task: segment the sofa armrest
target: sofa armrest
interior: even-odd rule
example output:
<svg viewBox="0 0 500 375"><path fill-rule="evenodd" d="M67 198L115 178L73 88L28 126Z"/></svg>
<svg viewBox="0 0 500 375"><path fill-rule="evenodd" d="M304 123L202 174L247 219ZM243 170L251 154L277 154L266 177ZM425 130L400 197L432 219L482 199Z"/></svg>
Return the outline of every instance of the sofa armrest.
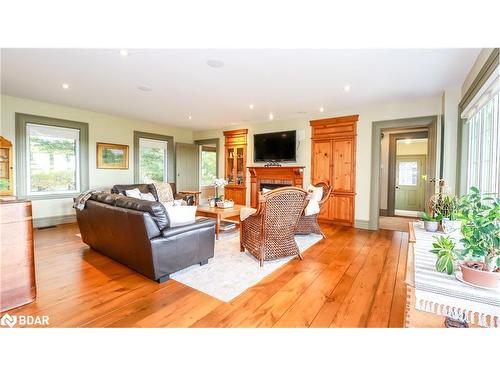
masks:
<svg viewBox="0 0 500 375"><path fill-rule="evenodd" d="M199 229L215 226L215 220L210 218L202 217L197 217L193 223L175 227L169 227L165 228L162 232L162 237L170 237L174 236L191 231L195 231Z"/></svg>
<svg viewBox="0 0 500 375"><path fill-rule="evenodd" d="M186 201L187 205L189 205L191 206L195 204L195 196L193 195L180 193L176 193L175 195L174 193L174 199L178 200L177 199Z"/></svg>

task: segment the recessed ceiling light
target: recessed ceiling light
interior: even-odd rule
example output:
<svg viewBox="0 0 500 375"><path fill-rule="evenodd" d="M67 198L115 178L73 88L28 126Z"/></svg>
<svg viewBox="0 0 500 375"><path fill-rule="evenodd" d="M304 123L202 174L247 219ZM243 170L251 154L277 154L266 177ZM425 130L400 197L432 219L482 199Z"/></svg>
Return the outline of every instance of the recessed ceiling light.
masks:
<svg viewBox="0 0 500 375"><path fill-rule="evenodd" d="M344 91L347 92L349 92L351 88L351 86L349 85L345 85L344 87Z"/></svg>
<svg viewBox="0 0 500 375"><path fill-rule="evenodd" d="M192 118L192 116L188 116L188 119L191 120Z"/></svg>
<svg viewBox="0 0 500 375"><path fill-rule="evenodd" d="M274 119L274 115L275 114L271 113L269 115L269 120L273 120Z"/></svg>
<svg viewBox="0 0 500 375"><path fill-rule="evenodd" d="M224 66L224 64L221 60L211 59L207 61L207 65L213 68L220 68Z"/></svg>
<svg viewBox="0 0 500 375"><path fill-rule="evenodd" d="M249 109L254 109L254 104L250 104L249 107Z"/></svg>
<svg viewBox="0 0 500 375"><path fill-rule="evenodd" d="M62 86L63 89L69 89L69 84L65 83L63 83Z"/></svg>
<svg viewBox="0 0 500 375"><path fill-rule="evenodd" d="M137 87L139 88L138 89L142 91L148 92L152 91L152 88L148 86L142 85Z"/></svg>
<svg viewBox="0 0 500 375"><path fill-rule="evenodd" d="M123 49L120 50L120 55L125 57L129 55L129 52L127 50Z"/></svg>
<svg viewBox="0 0 500 375"><path fill-rule="evenodd" d="M320 111L321 113L324 112L324 108L322 107L320 107L319 109L319 113Z"/></svg>

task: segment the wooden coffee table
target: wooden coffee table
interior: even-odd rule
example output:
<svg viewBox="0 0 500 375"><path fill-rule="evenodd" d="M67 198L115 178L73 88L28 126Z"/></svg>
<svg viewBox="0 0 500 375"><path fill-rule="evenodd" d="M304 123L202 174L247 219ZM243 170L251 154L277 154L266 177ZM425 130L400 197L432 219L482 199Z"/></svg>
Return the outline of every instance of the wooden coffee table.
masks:
<svg viewBox="0 0 500 375"><path fill-rule="evenodd" d="M198 206L196 214L197 216L201 216L208 217L216 219L216 228L215 226L216 239L219 239L220 225L221 221L225 221L234 223L238 226L240 225L239 216L241 207L245 206L235 204L233 208L223 208L204 206ZM238 217L234 220L227 220L231 217Z"/></svg>

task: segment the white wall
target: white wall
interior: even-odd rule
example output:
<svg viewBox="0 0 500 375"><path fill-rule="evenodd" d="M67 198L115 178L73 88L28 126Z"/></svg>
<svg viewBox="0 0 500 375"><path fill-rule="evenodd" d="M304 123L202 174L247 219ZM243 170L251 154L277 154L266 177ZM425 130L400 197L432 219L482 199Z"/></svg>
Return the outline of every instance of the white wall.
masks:
<svg viewBox="0 0 500 375"><path fill-rule="evenodd" d="M404 101L389 102L323 114L306 119L287 120L281 121L279 119L262 123L245 123L227 128L223 130L245 128L249 130L248 138L249 142L247 159L249 165L253 165L253 134L260 132L266 132L297 129L298 134L305 134L305 139L299 147L297 164L305 166L305 184L310 183L310 171L311 167L310 154L311 146L310 139L311 135L309 120L355 114L359 114L356 160L356 205L355 220L368 221L369 217L371 170L371 152L372 122L416 117L437 115L441 114L441 96ZM222 130L194 131L194 139L221 138L221 146L224 142ZM221 153L219 161L220 174L223 175L224 167ZM247 199L250 194L247 190Z"/></svg>
<svg viewBox="0 0 500 375"><path fill-rule="evenodd" d="M15 113L17 112L89 123L89 182L90 188L109 188L115 184L133 183L134 179L133 152L133 134L134 130L173 136L175 142L186 142L191 143L193 139L193 134L192 130L152 123L69 107L9 96L1 96L1 135L9 140L15 145ZM96 169L96 142L105 142L129 145L129 169L125 170ZM44 218L70 214L74 213L71 199L50 199L33 201L33 218Z"/></svg>

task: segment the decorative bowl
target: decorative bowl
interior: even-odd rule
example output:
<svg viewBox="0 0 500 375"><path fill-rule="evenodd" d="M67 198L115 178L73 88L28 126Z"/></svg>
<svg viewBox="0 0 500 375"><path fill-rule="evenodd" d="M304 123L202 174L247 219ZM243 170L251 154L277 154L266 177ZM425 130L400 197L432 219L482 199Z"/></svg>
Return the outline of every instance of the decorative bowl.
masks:
<svg viewBox="0 0 500 375"><path fill-rule="evenodd" d="M227 201L221 201L217 202L217 207L220 208L230 208L234 207L234 201L230 201L226 200Z"/></svg>

